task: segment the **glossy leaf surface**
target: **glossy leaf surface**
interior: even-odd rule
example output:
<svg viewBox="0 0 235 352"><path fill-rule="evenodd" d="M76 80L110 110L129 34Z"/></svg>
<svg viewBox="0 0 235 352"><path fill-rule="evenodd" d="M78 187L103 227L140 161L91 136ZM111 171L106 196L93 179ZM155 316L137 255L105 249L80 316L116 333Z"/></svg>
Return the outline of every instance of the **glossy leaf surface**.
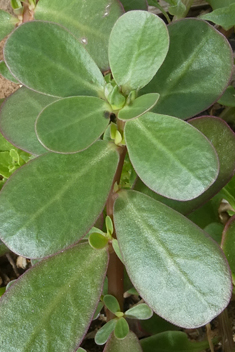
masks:
<svg viewBox="0 0 235 352"><path fill-rule="evenodd" d="M109 321L99 329L95 336L95 342L97 345L101 345L105 344L109 337L112 332L113 332L116 325L117 321L116 319L113 319Z"/></svg>
<svg viewBox="0 0 235 352"><path fill-rule="evenodd" d="M185 333L180 331L170 331L168 332L164 332L141 340L141 346L144 352L182 352L182 351L187 352L200 352L204 350L209 347L208 341L202 341L198 342L190 341Z"/></svg>
<svg viewBox="0 0 235 352"><path fill-rule="evenodd" d="M131 104L124 106L124 108L120 110L118 114L118 118L122 120L128 120L142 115L146 112L152 109L156 104L159 98L159 94L155 93L148 93L150 94L143 95L134 100L135 101Z"/></svg>
<svg viewBox="0 0 235 352"><path fill-rule="evenodd" d="M16 24L19 20L18 19L7 12L0 9L0 40L4 39L14 28Z"/></svg>
<svg viewBox="0 0 235 352"><path fill-rule="evenodd" d="M109 105L101 99L94 97L87 97L81 96L79 97L69 97L55 102L46 107L37 118L35 126L37 136L42 145L51 151L66 153L74 153L85 149L97 140L107 127L109 122Z"/></svg>
<svg viewBox="0 0 235 352"><path fill-rule="evenodd" d="M217 179L211 187L200 196L190 201L182 202L172 200L161 196L153 192L140 182L138 180L135 189L147 194L152 197L166 204L176 210L184 214L188 214L200 207L222 189L227 183L233 175L235 167L235 161L231 152L235 147L235 136L233 132L225 122L218 118L210 116L205 116L200 118L196 118L189 121L192 125L201 131L209 140L214 146L219 158L220 169Z"/></svg>
<svg viewBox="0 0 235 352"><path fill-rule="evenodd" d="M205 233L185 217L166 206L136 191L121 191L114 205L114 221L118 240L128 274L134 286L145 301L157 314L174 324L186 328L192 328L204 325L210 321L224 309L230 300L231 288L231 280L229 268L221 250Z"/></svg>
<svg viewBox="0 0 235 352"><path fill-rule="evenodd" d="M230 219L227 223L224 229L222 240L222 244L221 245L224 252L226 256L232 273L233 283L234 285L235 281L235 260L234 256L235 246L235 216L234 216L230 218Z"/></svg>
<svg viewBox="0 0 235 352"><path fill-rule="evenodd" d="M124 339L127 335L129 331L129 326L125 318L121 317L117 322L114 330L114 334L116 338L120 339Z"/></svg>
<svg viewBox="0 0 235 352"><path fill-rule="evenodd" d="M8 80L9 80L15 83L19 83L10 72L7 67L4 61L0 61L0 74L5 78Z"/></svg>
<svg viewBox="0 0 235 352"><path fill-rule="evenodd" d="M62 25L68 29L83 45L101 69L107 69L109 65L108 60L108 41L111 30L118 17L122 15L123 10L119 2L115 0L110 0L88 1L76 0L76 4L74 1L66 0L59 4L57 0L40 0L36 7L35 16L36 20L52 21Z"/></svg>
<svg viewBox="0 0 235 352"><path fill-rule="evenodd" d="M12 74L24 85L40 93L46 94L58 97L62 97L78 95L88 95L97 96L103 92L104 79L98 67L82 45L73 35L64 28L56 24L47 22L37 21L32 21L23 24L16 29L7 40L4 49L4 53L5 61Z"/></svg>
<svg viewBox="0 0 235 352"><path fill-rule="evenodd" d="M56 351L65 352L74 351L76 347L80 344L88 328L100 296L105 273L107 268L108 256L106 250L96 251L86 244L82 244L69 249L57 255L42 261L29 270L9 288L0 301L1 322L0 323L0 333L4 338L1 343L1 347L2 351L14 352L24 352L28 351L41 352Z"/></svg>
<svg viewBox="0 0 235 352"><path fill-rule="evenodd" d="M229 5L229 6L217 9L209 13L200 16L201 19L213 22L214 23L221 26L226 30L227 30L235 25L235 3L233 3Z"/></svg>
<svg viewBox="0 0 235 352"><path fill-rule="evenodd" d="M168 26L170 37L170 47L165 61L162 66L153 79L142 91L143 93L158 92L160 96L159 102L153 110L155 112L174 116L185 119L195 115L209 107L222 93L225 89L231 76L232 68L231 49L225 37L218 32L211 26L205 22L195 19L185 19L180 21L173 23Z"/></svg>
<svg viewBox="0 0 235 352"><path fill-rule="evenodd" d="M0 236L10 249L26 257L39 258L56 252L76 242L87 233L89 229L95 222L102 210L109 193L118 162L118 154L107 142L99 141L83 152L67 155L51 153L45 154L35 159L16 172L2 190L0 197L1 221Z"/></svg>
<svg viewBox="0 0 235 352"><path fill-rule="evenodd" d="M142 348L141 347L138 339L136 335L131 331L129 331L128 335L124 338L126 339L117 339L113 333L107 342L105 347L104 352L122 352L126 351L131 352L142 352Z"/></svg>
<svg viewBox="0 0 235 352"><path fill-rule="evenodd" d="M150 319L153 314L152 310L148 306L147 304L143 303L141 304L139 304L129 309L125 312L125 314L127 317L131 317L136 318L141 320Z"/></svg>
<svg viewBox="0 0 235 352"><path fill-rule="evenodd" d="M206 138L196 129L185 122L176 118L169 116L151 113L147 113L135 120L128 121L125 126L124 134L130 159L138 175L146 185L154 191L166 197L179 200L189 200L198 196L206 190L217 178L219 166L217 156L213 148Z"/></svg>
<svg viewBox="0 0 235 352"><path fill-rule="evenodd" d="M58 98L55 98L40 94L23 87L19 89L6 99L0 110L0 129L3 134L8 140L19 148L34 154L39 155L48 151L38 142L35 132L35 122L38 115L44 107L53 102Z"/></svg>
<svg viewBox="0 0 235 352"><path fill-rule="evenodd" d="M151 13L144 11L130 11L119 18L115 24L110 35L109 44L109 58L111 70L114 78L116 82L119 86L123 86L123 91L127 92L144 87L153 77L165 59L168 50L169 40L167 29L163 21L158 17Z"/></svg>

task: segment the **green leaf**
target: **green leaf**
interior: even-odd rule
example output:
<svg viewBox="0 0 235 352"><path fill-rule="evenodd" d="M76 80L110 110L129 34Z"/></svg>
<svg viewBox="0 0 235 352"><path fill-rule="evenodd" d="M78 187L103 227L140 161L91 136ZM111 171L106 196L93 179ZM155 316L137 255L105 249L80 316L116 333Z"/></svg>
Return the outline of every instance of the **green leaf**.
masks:
<svg viewBox="0 0 235 352"><path fill-rule="evenodd" d="M85 352L87 351L82 348L80 348L75 352Z"/></svg>
<svg viewBox="0 0 235 352"><path fill-rule="evenodd" d="M141 346L144 352L173 352L171 351L178 352L200 352L210 347L208 341L202 341L198 342L190 341L185 333L180 331L168 331L170 332L165 332L149 337L145 338L141 340Z"/></svg>
<svg viewBox="0 0 235 352"><path fill-rule="evenodd" d="M125 318L121 317L117 322L114 330L114 334L117 339L124 339L127 335L129 332L129 326Z"/></svg>
<svg viewBox="0 0 235 352"><path fill-rule="evenodd" d="M110 216L106 216L105 220L105 224L107 232L111 235L112 235L114 230L113 225L112 218L111 220Z"/></svg>
<svg viewBox="0 0 235 352"><path fill-rule="evenodd" d="M109 241L108 238L103 235L99 233L91 233L89 237L89 244L95 249L101 249L107 246Z"/></svg>
<svg viewBox="0 0 235 352"><path fill-rule="evenodd" d="M148 5L146 0L121 0L121 2L124 8L125 12L135 10L148 10Z"/></svg>
<svg viewBox="0 0 235 352"><path fill-rule="evenodd" d="M8 80L9 80L15 83L19 83L10 72L7 67L4 61L0 61L0 74L5 78Z"/></svg>
<svg viewBox="0 0 235 352"><path fill-rule="evenodd" d="M0 297L5 293L6 289L5 287L0 287Z"/></svg>
<svg viewBox="0 0 235 352"><path fill-rule="evenodd" d="M120 260L122 263L123 261L122 256L120 250L118 242L116 239L113 239L112 241L112 245L114 250L116 254Z"/></svg>
<svg viewBox="0 0 235 352"><path fill-rule="evenodd" d="M104 305L102 302L99 302L96 309L95 314L94 312L93 320L95 320L99 317L100 313L100 312L102 309Z"/></svg>
<svg viewBox="0 0 235 352"><path fill-rule="evenodd" d="M16 24L19 20L18 19L7 12L4 11L0 9L0 40L4 39L14 28Z"/></svg>
<svg viewBox="0 0 235 352"><path fill-rule="evenodd" d="M10 252L9 248L1 241L0 242L0 256L1 256L9 252Z"/></svg>
<svg viewBox="0 0 235 352"><path fill-rule="evenodd" d="M95 222L106 202L118 164L118 153L107 142L99 141L83 152L68 155L51 153L45 154L33 160L15 173L5 186L0 195L0 228L1 238L12 251L31 258L39 258L56 252L78 241L89 229Z"/></svg>
<svg viewBox="0 0 235 352"><path fill-rule="evenodd" d="M114 205L114 222L119 243L127 271L134 286L145 301L157 314L174 324L186 328L193 328L204 325L210 321L224 309L230 300L231 288L231 279L228 266L219 246L200 229L185 217L161 203L156 201L149 197L138 192L129 190L119 192L119 196Z"/></svg>
<svg viewBox="0 0 235 352"><path fill-rule="evenodd" d="M134 318L142 320L144 320L148 319L152 317L153 313L152 309L148 307L148 305L144 303L141 303L131 308L125 312L125 316L129 318Z"/></svg>
<svg viewBox="0 0 235 352"><path fill-rule="evenodd" d="M38 155L48 152L39 142L36 136L34 127L37 116L45 106L55 101L56 98L51 97L37 93L26 88L22 87L15 92L9 97L5 101L0 110L0 128L2 133L8 140L19 148L29 152L30 153Z"/></svg>
<svg viewBox="0 0 235 352"><path fill-rule="evenodd" d="M114 78L118 86L122 86L123 93L127 94L132 90L139 89L143 87L151 80L162 64L166 56L169 45L169 40L166 26L160 18L151 13L144 11L130 11L119 18L115 24L110 35L109 44L109 58L111 70Z"/></svg>
<svg viewBox="0 0 235 352"><path fill-rule="evenodd" d="M143 95L134 100L134 102L128 105L124 106L124 108L120 110L118 114L118 118L122 120L128 120L142 115L153 108L156 105L159 98L160 97L158 93L148 93L150 94Z"/></svg>
<svg viewBox="0 0 235 352"><path fill-rule="evenodd" d="M137 182L135 189L140 191L164 203L183 214L188 214L204 204L223 188L231 178L234 172L235 166L235 161L230 151L235 149L235 137L233 132L223 120L212 116L202 116L202 117L193 119L188 122L201 131L209 140L214 146L219 158L220 169L217 179L209 189L200 196L190 201L183 202L175 201L169 199L156 194L150 190L148 188L138 181ZM208 211L208 208L205 213Z"/></svg>
<svg viewBox="0 0 235 352"><path fill-rule="evenodd" d="M109 65L108 60L108 41L111 30L118 17L124 12L119 2L115 0L108 0L90 1L76 0L76 3L66 0L59 4L57 0L41 0L37 5L34 17L38 20L50 21L58 23L67 28L83 45L101 69L107 69Z"/></svg>
<svg viewBox="0 0 235 352"><path fill-rule="evenodd" d="M35 127L37 136L42 145L51 151L63 153L74 153L85 149L95 142L97 140L107 127L109 123L109 112L110 106L101 99L94 97L88 97L81 96L77 97L70 97L54 102L45 108L39 115L36 121Z"/></svg>
<svg viewBox="0 0 235 352"><path fill-rule="evenodd" d="M219 104L227 106L235 107L235 88L232 86L228 86L226 90L222 96L218 101Z"/></svg>
<svg viewBox="0 0 235 352"><path fill-rule="evenodd" d="M170 323L164 319L155 314L153 314L153 315L150 319L146 320L143 320L139 322L141 329L142 330L150 335L156 334L159 333L166 331L170 331L177 330L180 328Z"/></svg>
<svg viewBox="0 0 235 352"><path fill-rule="evenodd" d="M214 23L217 25L219 25L225 29L226 31L235 25L235 3L233 3L229 5L229 6L217 9L211 12L200 16L201 19L213 22Z"/></svg>
<svg viewBox="0 0 235 352"><path fill-rule="evenodd" d="M221 244L223 229L224 229L224 225L220 223L216 222L215 222L208 225L204 228L204 231L208 233L219 245Z"/></svg>
<svg viewBox="0 0 235 352"><path fill-rule="evenodd" d="M229 82L232 70L233 62L231 54L231 48L225 37L218 32L211 26L205 22L195 19L185 19L168 25L170 37L170 47L166 59L160 69L149 84L141 92L142 94L156 92L160 94L160 98L153 111L159 113L175 116L184 119L193 116L206 109L217 100L225 89Z"/></svg>
<svg viewBox="0 0 235 352"><path fill-rule="evenodd" d="M34 352L49 351L72 352L81 342L88 328L97 305L102 290L102 286L108 262L108 255L106 250L100 251L95 251L86 244L82 244L71 248L54 256L42 261L29 270L7 290L0 302L0 312L1 316L0 329L0 333L2 337L1 346L2 350L11 352L15 351L19 352L34 351Z"/></svg>
<svg viewBox="0 0 235 352"><path fill-rule="evenodd" d="M12 74L24 85L40 93L58 97L64 97L78 95L91 95L93 96L102 95L103 89L105 82L102 74L93 60L79 41L69 32L64 28L54 23L38 21L30 21L18 27L8 39L5 45L4 52L5 61Z"/></svg>
<svg viewBox="0 0 235 352"><path fill-rule="evenodd" d="M119 304L117 300L114 296L108 294L103 297L103 301L106 307L114 314L117 312L120 312L120 308Z"/></svg>
<svg viewBox="0 0 235 352"><path fill-rule="evenodd" d="M129 331L128 335L123 339L117 339L113 333L112 334L107 342L105 347L104 352L142 352L142 350L138 339L136 335L131 331Z"/></svg>
<svg viewBox="0 0 235 352"><path fill-rule="evenodd" d="M105 344L109 337L112 332L114 331L117 321L116 319L112 319L104 325L103 325L101 329L99 329L95 336L95 342L97 345L101 345Z"/></svg>
<svg viewBox="0 0 235 352"><path fill-rule="evenodd" d="M214 10L218 8L221 8L226 7L230 5L235 2L234 0L207 0L211 6Z"/></svg>
<svg viewBox="0 0 235 352"><path fill-rule="evenodd" d="M235 216L232 216L226 224L223 234L221 246L225 254L229 264L232 274L233 284L235 284L235 260L234 256L235 246Z"/></svg>
<svg viewBox="0 0 235 352"><path fill-rule="evenodd" d="M217 156L213 147L208 141L196 128L192 128L189 124L179 119L170 116L160 115L152 113L148 113L136 119L126 122L124 133L127 147L131 161L138 175L146 185L154 191L166 197L179 200L189 200L198 196L206 190L217 178L219 166Z"/></svg>
<svg viewBox="0 0 235 352"><path fill-rule="evenodd" d="M186 11L186 7L182 0L166 0L166 2L170 4L168 10L170 14L176 16L178 19L184 17L184 15Z"/></svg>

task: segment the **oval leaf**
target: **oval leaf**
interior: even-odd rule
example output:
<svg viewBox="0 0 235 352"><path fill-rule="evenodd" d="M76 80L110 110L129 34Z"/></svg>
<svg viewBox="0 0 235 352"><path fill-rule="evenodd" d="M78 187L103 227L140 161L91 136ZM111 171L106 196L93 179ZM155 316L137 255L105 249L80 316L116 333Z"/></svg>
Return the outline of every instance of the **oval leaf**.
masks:
<svg viewBox="0 0 235 352"><path fill-rule="evenodd" d="M117 339L114 334L111 335L105 347L104 352L142 352L142 350L138 339L136 335L131 331L129 331L128 335L124 338L126 339Z"/></svg>
<svg viewBox="0 0 235 352"><path fill-rule="evenodd" d="M95 222L103 208L109 193L118 162L118 154L107 142L99 141L83 152L75 154L65 155L50 153L40 156L19 169L5 185L0 194L0 237L12 251L29 258L39 258L56 252L78 241L89 229Z"/></svg>
<svg viewBox="0 0 235 352"><path fill-rule="evenodd" d="M219 165L217 156L214 149L207 139L196 129L185 122L176 118L170 116L147 113L137 119L126 122L124 133L130 159L138 175L146 185L154 191L166 197L179 200L189 200L195 198L205 191L217 178Z"/></svg>
<svg viewBox="0 0 235 352"><path fill-rule="evenodd" d="M36 7L35 16L34 16L36 20L52 21L62 25L68 29L83 45L101 69L106 69L109 67L108 58L108 41L111 30L114 24L118 18L123 12L121 5L118 1L114 0L85 1L87 2L85 4L83 0L76 0L76 5L69 0L63 0L63 3L58 4L58 0L40 0Z"/></svg>
<svg viewBox="0 0 235 352"><path fill-rule="evenodd" d="M221 246L227 258L231 271L232 272L233 284L235 283L235 260L234 256L235 250L235 214L227 223L224 229L222 239Z"/></svg>
<svg viewBox="0 0 235 352"><path fill-rule="evenodd" d="M58 351L63 352L74 351L76 347L80 344L88 328L97 305L101 293L105 273L107 268L108 256L106 250L100 251L96 251L86 244L82 244L69 249L57 255L42 261L29 270L8 289L0 301L1 322L0 323L0 334L5 337L1 342L1 346L2 350L12 352L16 350L19 352L32 351Z"/></svg>
<svg viewBox="0 0 235 352"><path fill-rule="evenodd" d="M203 15L199 17L204 20L210 21L222 27L226 30L227 30L234 26L235 24L235 3L233 3L228 6L221 8L215 10L209 13Z"/></svg>
<svg viewBox="0 0 235 352"><path fill-rule="evenodd" d="M110 295L106 295L103 297L103 301L106 307L114 314L119 311L120 311L120 307L118 302L116 298L114 296Z"/></svg>
<svg viewBox="0 0 235 352"><path fill-rule="evenodd" d="M58 99L37 93L24 87L19 89L6 99L0 110L0 129L4 136L12 143L19 148L33 154L40 155L48 151L38 142L35 132L35 122L38 115L44 107Z"/></svg>
<svg viewBox="0 0 235 352"><path fill-rule="evenodd" d="M152 197L162 202L183 214L188 214L204 204L224 187L231 178L235 169L235 161L230 151L235 149L235 134L225 122L219 118L211 116L201 116L203 117L192 119L188 122L201 131L209 140L215 148L219 159L220 168L218 177L212 186L210 186L208 190L198 197L190 201L182 202L169 199L161 196L153 192L140 181L138 180L135 186L135 189ZM208 220L208 206L204 211L204 218L207 213L207 222ZM218 208L216 205L216 214ZM214 218L210 222L214 221ZM200 216L202 219L202 214Z"/></svg>
<svg viewBox="0 0 235 352"><path fill-rule="evenodd" d="M85 149L97 140L107 127L109 122L109 105L101 99L93 97L87 97L82 96L78 97L69 97L55 102L46 107L39 115L36 121L35 127L37 136L42 145L49 150L62 153L74 153Z"/></svg>
<svg viewBox="0 0 235 352"><path fill-rule="evenodd" d="M202 341L198 342L190 341L185 333L180 331L167 331L169 332L164 332L141 340L141 347L143 348L143 352L173 352L200 352L210 347L208 341Z"/></svg>
<svg viewBox="0 0 235 352"><path fill-rule="evenodd" d="M156 104L160 96L158 93L148 93L150 94L143 95L134 100L135 101L131 104L127 105L122 109L120 110L118 114L118 118L122 120L128 120L142 115L153 108Z"/></svg>
<svg viewBox="0 0 235 352"><path fill-rule="evenodd" d="M80 95L89 95L96 96L103 91L104 79L100 71L93 60L79 41L69 32L62 27L53 23L38 21L32 21L23 24L16 29L7 40L4 49L4 53L5 61L12 74L24 85L38 92L54 96L61 97ZM27 45L22 45L22 43L27 43Z"/></svg>
<svg viewBox="0 0 235 352"><path fill-rule="evenodd" d="M17 18L6 12L0 9L0 41L6 37L14 28L17 22L19 22L18 18Z"/></svg>
<svg viewBox="0 0 235 352"><path fill-rule="evenodd" d="M217 100L225 89L230 79L233 63L231 48L225 37L208 24L206 22L195 19L186 19L173 23L168 26L170 37L170 46L168 54L162 66L153 79L142 91L144 93L156 92L160 94L160 99L153 111L159 113L175 116L184 119L195 115L207 108Z"/></svg>
<svg viewBox="0 0 235 352"><path fill-rule="evenodd" d="M114 330L114 334L117 339L124 339L127 335L129 331L129 326L125 318L121 317L117 322Z"/></svg>
<svg viewBox="0 0 235 352"><path fill-rule="evenodd" d="M117 321L116 319L112 319L104 325L103 325L101 329L99 329L95 336L95 342L97 345L101 345L105 344L108 339L110 335L113 331L115 328Z"/></svg>
<svg viewBox="0 0 235 352"><path fill-rule="evenodd" d="M107 246L108 244L108 238L103 235L99 233L91 233L89 237L89 243L93 248L97 249L101 249Z"/></svg>
<svg viewBox="0 0 235 352"><path fill-rule="evenodd" d="M125 312L125 316L129 318L134 318L142 320L145 320L151 318L153 314L152 309L148 307L148 305L144 303L136 305L132 308L131 308Z"/></svg>
<svg viewBox="0 0 235 352"><path fill-rule="evenodd" d="M115 24L110 35L109 44L109 58L111 70L114 78L116 82L119 86L123 86L123 90L127 93L132 90L138 89L144 87L153 77L165 59L169 45L169 39L166 26L162 20L154 14L144 11L130 11L119 18Z"/></svg>
<svg viewBox="0 0 235 352"><path fill-rule="evenodd" d="M149 306L160 316L176 325L186 328L193 328L204 325L210 321L224 309L229 302L231 291L231 280L229 268L219 246L199 228L186 218L163 204L135 191L121 191L115 203L114 210L114 221L118 239L123 258L127 271L134 286Z"/></svg>

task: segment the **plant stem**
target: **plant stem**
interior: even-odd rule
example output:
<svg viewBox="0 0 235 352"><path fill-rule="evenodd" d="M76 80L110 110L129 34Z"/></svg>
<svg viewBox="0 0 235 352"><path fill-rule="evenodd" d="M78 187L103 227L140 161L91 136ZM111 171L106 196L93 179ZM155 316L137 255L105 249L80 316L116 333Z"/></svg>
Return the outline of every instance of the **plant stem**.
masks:
<svg viewBox="0 0 235 352"><path fill-rule="evenodd" d="M119 303L121 310L123 310L123 298L124 286L123 284L124 266L113 250L112 246L110 246L110 258L109 265L107 273L108 281L108 293L116 297ZM118 152L119 150L120 158L116 173L112 184L119 183L121 176L123 166L126 153L126 147L119 147ZM113 208L114 202L116 198L116 193L113 193L113 185L112 189L109 196L107 201L106 206L107 215L113 220ZM108 321L113 318L114 315L109 311L107 309L107 319ZM114 232L112 236L116 238L115 227L114 228Z"/></svg>
<svg viewBox="0 0 235 352"><path fill-rule="evenodd" d="M227 309L225 309L218 317L219 319L220 331L222 338L222 348L224 352L234 352L235 350L235 345L233 339L232 329L230 320L229 319Z"/></svg>

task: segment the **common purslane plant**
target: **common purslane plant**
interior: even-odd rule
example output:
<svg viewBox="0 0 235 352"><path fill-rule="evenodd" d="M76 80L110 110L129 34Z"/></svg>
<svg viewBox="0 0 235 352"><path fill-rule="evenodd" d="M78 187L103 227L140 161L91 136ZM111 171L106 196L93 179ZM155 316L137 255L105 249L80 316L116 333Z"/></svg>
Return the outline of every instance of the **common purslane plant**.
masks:
<svg viewBox="0 0 235 352"><path fill-rule="evenodd" d="M1 104L0 128L3 135L19 150L33 155L31 160L14 172L2 189L0 195L0 238L7 247L15 253L33 260L33 266L6 290L0 301L0 348L2 352L83 351L79 347L93 319L105 305L108 321L96 334L95 341L101 345L106 343L105 351L151 352L161 338L157 335L139 341L133 332L129 331L128 319L148 320L155 313L178 327L193 328L205 325L224 310L230 301L232 286L230 269L221 248L205 232L186 217L210 199L224 187L232 177L235 167L235 158L229 153L235 146L234 133L224 121L214 116L193 117L208 108L222 95L230 80L233 64L231 48L225 37L204 21L196 19L185 19L166 25L161 18L143 9L124 12L123 6L116 0L62 1L59 7L57 0L28 1L28 10L35 20L21 24L12 32L5 44L1 73L24 85ZM133 286L145 302L123 312L123 283L124 267ZM12 30L16 20L0 12L7 24L3 37ZM190 343L182 332L177 332L183 347L190 349ZM23 17L22 3L15 1L15 8ZM197 346L198 351L208 346L202 343Z"/></svg>

